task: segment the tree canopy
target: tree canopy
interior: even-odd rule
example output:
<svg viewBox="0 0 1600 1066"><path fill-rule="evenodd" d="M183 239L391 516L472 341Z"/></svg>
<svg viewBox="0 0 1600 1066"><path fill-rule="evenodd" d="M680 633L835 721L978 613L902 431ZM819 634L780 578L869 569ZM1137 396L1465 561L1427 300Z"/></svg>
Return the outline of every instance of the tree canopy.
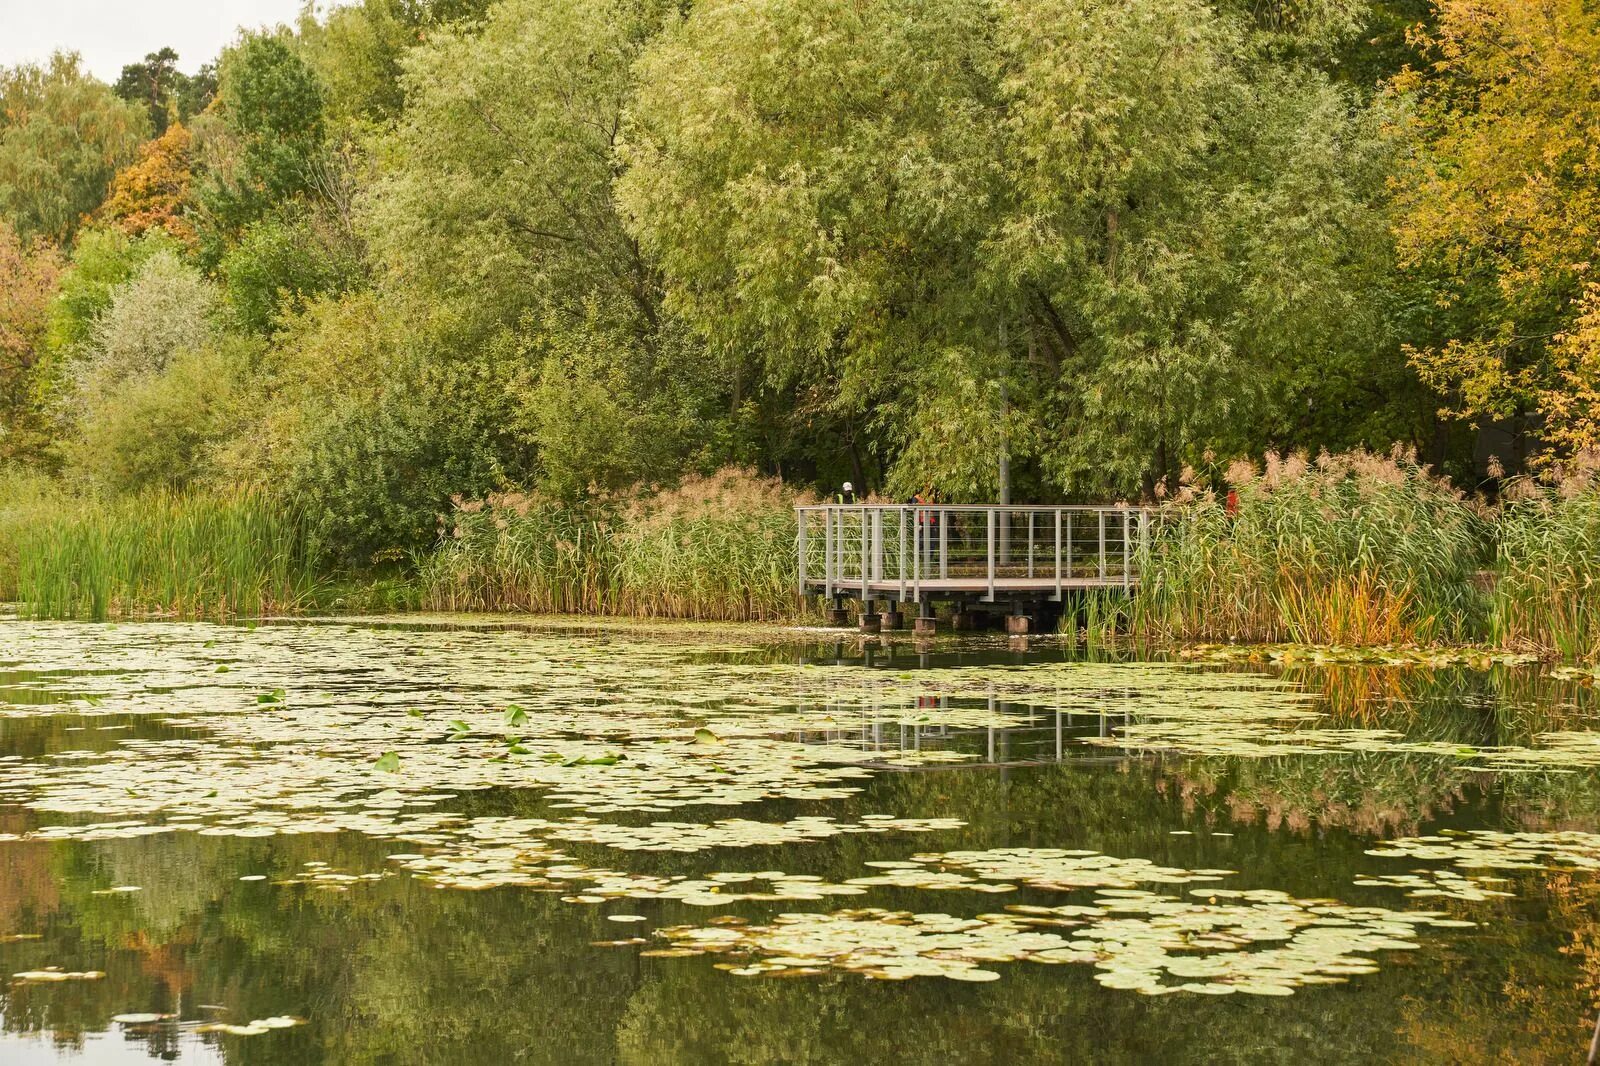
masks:
<svg viewBox="0 0 1600 1066"><path fill-rule="evenodd" d="M355 0L240 35L214 64L183 68L170 48L128 65L115 89L89 78L70 55L0 73L0 220L7 235L7 440L35 442L6 452L111 485L237 483L283 487L338 513L320 535L352 562L425 546L449 497L518 487L578 501L738 463L818 487L845 480L900 496L931 485L947 499L1160 497L1187 481L1219 485L1230 458L1267 451L1404 447L1468 482L1566 456L1600 443L1600 280L1594 276L1600 15L1581 0L1310 0L1264 5L1232 0L696 0ZM204 323L126 388L94 389L108 352ZM161 440L137 435L152 418L173 426ZM113 459L124 448L144 448L149 463Z"/></svg>

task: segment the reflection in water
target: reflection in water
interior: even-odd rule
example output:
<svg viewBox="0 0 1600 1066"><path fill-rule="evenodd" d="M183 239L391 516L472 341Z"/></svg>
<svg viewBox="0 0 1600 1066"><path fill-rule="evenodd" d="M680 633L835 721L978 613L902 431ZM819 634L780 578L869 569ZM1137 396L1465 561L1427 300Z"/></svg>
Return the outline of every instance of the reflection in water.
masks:
<svg viewBox="0 0 1600 1066"><path fill-rule="evenodd" d="M0 972L104 972L94 980L11 980L0 994L0 1060L268 1063L1282 1061L1571 1061L1586 1041L1600 984L1600 902L1593 873L1546 849L1507 869L1479 870L1457 842L1500 839L1472 831L1593 833L1600 782L1569 740L1592 726L1593 690L1523 670L1294 667L1286 674L1151 663L1075 662L1052 640L722 647L701 638L392 626L92 626L0 623L0 943Z"/></svg>

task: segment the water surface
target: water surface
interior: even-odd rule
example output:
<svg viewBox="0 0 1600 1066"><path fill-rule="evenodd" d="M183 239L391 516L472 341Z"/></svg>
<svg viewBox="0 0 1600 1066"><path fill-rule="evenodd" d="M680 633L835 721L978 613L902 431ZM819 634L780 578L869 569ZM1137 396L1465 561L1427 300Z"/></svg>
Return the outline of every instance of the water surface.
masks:
<svg viewBox="0 0 1600 1066"><path fill-rule="evenodd" d="M0 1062L535 1063L1576 1061L1586 1047L1600 990L1600 758L1592 689L1539 668L1273 667L1087 661L1054 642L855 640L413 622L242 626L39 623L0 620L0 975L0 1022Z"/></svg>

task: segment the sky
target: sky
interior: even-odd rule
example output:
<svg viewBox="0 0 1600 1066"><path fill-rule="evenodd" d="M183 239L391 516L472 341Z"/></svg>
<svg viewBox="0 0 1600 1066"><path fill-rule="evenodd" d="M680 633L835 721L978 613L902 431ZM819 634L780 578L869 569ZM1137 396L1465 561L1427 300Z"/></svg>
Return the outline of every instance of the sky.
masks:
<svg viewBox="0 0 1600 1066"><path fill-rule="evenodd" d="M78 51L87 70L106 82L116 82L123 66L167 45L178 51L180 69L191 74L236 37L238 29L294 21L304 0L0 0L0 67L27 61L42 62L55 50Z"/></svg>

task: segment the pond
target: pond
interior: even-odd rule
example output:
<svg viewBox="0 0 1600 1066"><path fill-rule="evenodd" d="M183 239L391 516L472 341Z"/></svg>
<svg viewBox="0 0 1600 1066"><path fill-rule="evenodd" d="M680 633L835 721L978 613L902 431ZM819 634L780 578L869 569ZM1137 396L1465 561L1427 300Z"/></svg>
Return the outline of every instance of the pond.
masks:
<svg viewBox="0 0 1600 1066"><path fill-rule="evenodd" d="M1304 665L1091 660L1050 639L840 640L817 632L607 629L438 618L259 625L33 623L0 624L0 1061L11 1063L597 1063L1579 1061L1600 994L1600 750L1592 680L1537 666Z"/></svg>

